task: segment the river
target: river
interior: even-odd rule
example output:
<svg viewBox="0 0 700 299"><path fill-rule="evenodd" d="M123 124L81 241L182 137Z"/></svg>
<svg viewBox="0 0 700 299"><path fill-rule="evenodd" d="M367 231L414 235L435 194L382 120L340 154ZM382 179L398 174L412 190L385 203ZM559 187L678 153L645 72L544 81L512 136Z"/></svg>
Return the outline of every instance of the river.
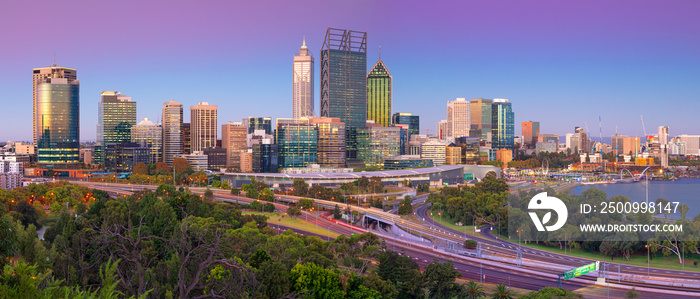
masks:
<svg viewBox="0 0 700 299"><path fill-rule="evenodd" d="M659 198L663 198L672 202L676 202L685 203L690 208L686 218L691 219L700 212L700 178L683 178L673 181L649 181L649 201L652 202ZM579 195L584 191L590 188L595 188L603 191L607 194L608 198L618 195L622 195L628 197L633 201L642 202L646 200L646 182L642 181L637 183L619 183L615 184L583 185L570 189L571 194L575 194Z"/></svg>

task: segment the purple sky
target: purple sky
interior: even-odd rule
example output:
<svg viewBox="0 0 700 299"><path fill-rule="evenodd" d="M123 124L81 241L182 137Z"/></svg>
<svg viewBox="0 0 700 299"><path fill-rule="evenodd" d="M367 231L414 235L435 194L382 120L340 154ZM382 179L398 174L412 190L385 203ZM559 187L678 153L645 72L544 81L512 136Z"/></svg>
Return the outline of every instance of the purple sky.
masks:
<svg viewBox="0 0 700 299"><path fill-rule="evenodd" d="M81 85L81 140L95 140L99 95L102 90L118 90L138 102L138 117L160 118L162 103L175 98L187 107L203 100L219 106L219 122L236 121L248 116L291 117L292 87L292 59L304 35L316 58L316 73L320 64L318 52L328 26L369 32L368 68L376 62L378 43L382 43L382 58L394 77L394 112L412 112L421 116L421 128L435 130L435 122L445 118L446 102L455 98L508 98L513 104L518 134L521 121L540 120L542 133L564 134L587 122L593 136L598 136L598 115L602 116L604 137L614 134L616 125L620 134L643 135L639 116L643 114L649 135L655 132L658 125L669 125L671 135L700 133L696 116L700 109L700 1L375 1L73 1L69 2L8 0L0 2L0 55L0 102L5 109L0 114L0 140L31 140L31 68L51 65L55 51L58 65L77 69ZM316 110L318 114L318 79L316 75Z"/></svg>

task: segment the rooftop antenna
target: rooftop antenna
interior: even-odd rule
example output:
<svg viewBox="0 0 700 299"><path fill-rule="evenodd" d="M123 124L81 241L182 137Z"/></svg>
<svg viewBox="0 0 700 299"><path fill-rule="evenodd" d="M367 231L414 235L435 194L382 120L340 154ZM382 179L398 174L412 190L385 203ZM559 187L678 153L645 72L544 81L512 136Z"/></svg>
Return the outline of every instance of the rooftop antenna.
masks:
<svg viewBox="0 0 700 299"><path fill-rule="evenodd" d="M379 44L379 60L381 60L381 44Z"/></svg>
<svg viewBox="0 0 700 299"><path fill-rule="evenodd" d="M54 51L54 53L53 67L54 67L58 66L56 64L56 53Z"/></svg>

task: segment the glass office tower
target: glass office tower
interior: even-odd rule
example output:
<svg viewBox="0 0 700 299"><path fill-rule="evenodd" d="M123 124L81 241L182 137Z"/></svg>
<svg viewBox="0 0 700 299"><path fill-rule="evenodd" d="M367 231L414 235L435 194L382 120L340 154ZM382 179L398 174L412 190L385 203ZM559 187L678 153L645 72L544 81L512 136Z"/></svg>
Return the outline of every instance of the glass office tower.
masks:
<svg viewBox="0 0 700 299"><path fill-rule="evenodd" d="M400 152L400 132L401 128L397 127L369 127L357 129L357 158L363 160L366 167L383 167L384 160L396 157Z"/></svg>
<svg viewBox="0 0 700 299"><path fill-rule="evenodd" d="M45 78L37 84L37 115L38 163L43 166L53 165L54 168L78 168L79 162L79 79L71 80L67 78Z"/></svg>
<svg viewBox="0 0 700 299"><path fill-rule="evenodd" d="M163 105L162 119L163 137L163 159L165 163L171 166L176 155L183 153L183 133L182 129L183 125L183 108L182 103L172 100L169 102L165 102Z"/></svg>
<svg viewBox="0 0 700 299"><path fill-rule="evenodd" d="M307 124L287 124L278 126L275 138L278 146L279 164L279 168L305 167L309 164L315 164L317 161L317 144L318 132L315 126Z"/></svg>
<svg viewBox="0 0 700 299"><path fill-rule="evenodd" d="M310 123L316 126L318 133L317 156L317 162L320 166L341 168L345 166L346 149L345 145L346 139L346 135L345 124L341 122L339 118L327 118L311 118Z"/></svg>
<svg viewBox="0 0 700 299"><path fill-rule="evenodd" d="M265 130L265 134L272 135L272 122L271 117L249 117L243 121L243 125L248 127L248 134L253 134L255 130Z"/></svg>
<svg viewBox="0 0 700 299"><path fill-rule="evenodd" d="M493 100L489 99L472 99L470 102L470 137L479 137L481 141L488 142L492 142L492 108Z"/></svg>
<svg viewBox="0 0 700 299"><path fill-rule="evenodd" d="M367 120L373 120L375 123L387 128L391 124L392 102L392 83L393 77L381 59L381 52L379 58L379 59L369 72L367 75Z"/></svg>
<svg viewBox="0 0 700 299"><path fill-rule="evenodd" d="M149 163L156 163L162 161L162 136L163 132L161 124L155 124L147 118L145 118L135 126L131 128L131 141L144 147L148 148Z"/></svg>
<svg viewBox="0 0 700 299"><path fill-rule="evenodd" d="M412 115L412 113L394 113L392 117L392 124L404 124L409 125L409 140L411 135L420 135L420 124L418 115Z"/></svg>
<svg viewBox="0 0 700 299"><path fill-rule="evenodd" d="M136 102L132 101L131 97L128 97L116 91L102 91L98 109L97 141L104 145L126 143L131 142L131 127L136 125Z"/></svg>
<svg viewBox="0 0 700 299"><path fill-rule="evenodd" d="M77 71L74 69L62 67L57 67L55 63L51 67L37 68L33 68L33 141L36 146L38 143L38 139L40 134L38 126L39 122L38 99L38 92L37 88L39 84L44 82L46 78L64 78L68 79L68 83L72 83L77 82Z"/></svg>
<svg viewBox="0 0 700 299"><path fill-rule="evenodd" d="M505 149L514 150L514 115L511 104L507 99L494 99L492 106L492 148Z"/></svg>
<svg viewBox="0 0 700 299"><path fill-rule="evenodd" d="M321 63L320 72L321 76L320 117L336 117L346 124L346 148L347 158L356 158L356 133L355 129L365 127L367 115L367 67L366 63L367 41L367 33L340 29L328 28L321 51Z"/></svg>
<svg viewBox="0 0 700 299"><path fill-rule="evenodd" d="M278 173L278 145L269 143L262 143L260 144L254 144L252 150L252 168L253 172L260 173Z"/></svg>

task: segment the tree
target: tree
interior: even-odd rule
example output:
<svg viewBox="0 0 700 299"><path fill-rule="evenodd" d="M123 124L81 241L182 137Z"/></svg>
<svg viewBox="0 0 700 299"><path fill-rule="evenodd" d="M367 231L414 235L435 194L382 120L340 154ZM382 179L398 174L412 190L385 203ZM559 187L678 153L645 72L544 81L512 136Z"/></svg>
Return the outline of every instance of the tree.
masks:
<svg viewBox="0 0 700 299"><path fill-rule="evenodd" d="M144 163L142 162L138 162L134 167L133 174L143 175L147 175L149 174L148 170L148 166Z"/></svg>
<svg viewBox="0 0 700 299"><path fill-rule="evenodd" d="M189 163L186 159L182 158L175 158L173 161L173 167L176 174L184 174L187 169L191 168Z"/></svg>
<svg viewBox="0 0 700 299"><path fill-rule="evenodd" d="M514 298L513 292L505 285L503 284L498 284L494 289L492 297L494 299L510 299Z"/></svg>
<svg viewBox="0 0 700 299"><path fill-rule="evenodd" d="M312 208L314 204L314 200L313 199L303 198L299 200L299 206L302 210L303 209L307 210Z"/></svg>
<svg viewBox="0 0 700 299"><path fill-rule="evenodd" d="M292 185L293 191L292 195L299 196L306 196L308 193L308 184L302 179L295 179Z"/></svg>
<svg viewBox="0 0 700 299"><path fill-rule="evenodd" d="M584 296L575 293L565 289L550 287L545 287L538 291L533 291L529 293L519 297L519 299L539 299L560 298L584 298Z"/></svg>
<svg viewBox="0 0 700 299"><path fill-rule="evenodd" d="M290 276L291 290L299 293L307 291L311 293L306 298L326 299L345 298L345 292L341 289L340 278L338 273L323 268L313 263L308 263L306 264L297 264L290 270Z"/></svg>
<svg viewBox="0 0 700 299"><path fill-rule="evenodd" d="M21 215L20 220L23 226L26 227L30 224L34 224L37 227L42 227L38 223L38 214L34 206L30 205L27 201L22 200L14 206L14 211Z"/></svg>
<svg viewBox="0 0 700 299"><path fill-rule="evenodd" d="M412 202L409 196L407 195L401 203L398 210L398 214L401 215L408 215L413 213L413 209Z"/></svg>
<svg viewBox="0 0 700 299"><path fill-rule="evenodd" d="M461 274L456 270L455 270L451 261L440 264L438 260L434 259L432 263L426 266L424 274L428 289L431 298L451 298L457 295L460 290L460 286L455 281L455 277L461 277Z"/></svg>
<svg viewBox="0 0 700 299"><path fill-rule="evenodd" d="M231 188L230 184L226 181L221 181L221 185L220 188L226 190L231 189Z"/></svg>
<svg viewBox="0 0 700 299"><path fill-rule="evenodd" d="M274 212L275 208L274 204L268 202L264 204L264 210L267 212Z"/></svg>
<svg viewBox="0 0 700 299"><path fill-rule="evenodd" d="M10 220L6 217L0 215L0 268L4 267L5 262L11 257L14 257L18 249L18 245L17 234L15 229Z"/></svg>
<svg viewBox="0 0 700 299"><path fill-rule="evenodd" d="M624 296L624 298L629 299L639 298L640 296L639 291L638 293L634 287L628 291Z"/></svg>
<svg viewBox="0 0 700 299"><path fill-rule="evenodd" d="M459 298L470 299L475 299L480 298L485 295L485 291L483 289L483 285L479 284L472 280L470 280L465 286L465 288Z"/></svg>
<svg viewBox="0 0 700 299"><path fill-rule="evenodd" d="M214 196L213 191L207 188L204 194L204 198L211 201L214 200Z"/></svg>
<svg viewBox="0 0 700 299"><path fill-rule="evenodd" d="M298 208L294 207L289 207L287 210L287 214L291 216L291 217L295 217L301 215L301 211Z"/></svg>
<svg viewBox="0 0 700 299"><path fill-rule="evenodd" d="M256 274L256 278L261 284L261 288L263 295L267 298L272 299L281 298L289 292L289 273L286 268L281 263L274 261L265 261L259 266Z"/></svg>
<svg viewBox="0 0 700 299"><path fill-rule="evenodd" d="M334 208L333 215L334 219L341 219L342 217L342 212L339 206L336 204Z"/></svg>
<svg viewBox="0 0 700 299"><path fill-rule="evenodd" d="M162 162L157 162L155 168L155 173L153 174L162 175L169 174L173 171L171 169L166 163Z"/></svg>
<svg viewBox="0 0 700 299"><path fill-rule="evenodd" d="M473 240L466 239L463 246L466 249L476 249L477 245L477 241Z"/></svg>

